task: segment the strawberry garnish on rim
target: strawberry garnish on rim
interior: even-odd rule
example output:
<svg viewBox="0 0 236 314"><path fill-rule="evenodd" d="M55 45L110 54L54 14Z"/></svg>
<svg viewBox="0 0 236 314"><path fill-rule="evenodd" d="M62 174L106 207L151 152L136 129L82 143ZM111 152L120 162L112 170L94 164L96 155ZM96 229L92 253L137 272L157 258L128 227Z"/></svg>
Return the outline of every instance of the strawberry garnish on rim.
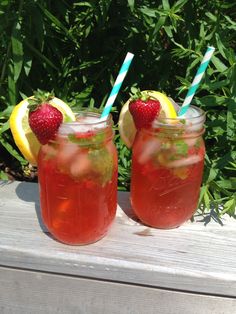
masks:
<svg viewBox="0 0 236 314"><path fill-rule="evenodd" d="M161 108L160 102L157 100L151 97L147 94L142 94L138 89L133 96L131 101L129 105L129 110L134 120L135 125L137 129L146 128L150 127L155 118L159 115Z"/></svg>
<svg viewBox="0 0 236 314"><path fill-rule="evenodd" d="M45 93L39 90L38 90L30 100L29 98L29 106L28 104L29 112L29 125L41 144L47 144L49 141L54 139L61 124L63 120L63 116L61 112L56 108L50 104L50 100L52 100L55 96L49 93Z"/></svg>

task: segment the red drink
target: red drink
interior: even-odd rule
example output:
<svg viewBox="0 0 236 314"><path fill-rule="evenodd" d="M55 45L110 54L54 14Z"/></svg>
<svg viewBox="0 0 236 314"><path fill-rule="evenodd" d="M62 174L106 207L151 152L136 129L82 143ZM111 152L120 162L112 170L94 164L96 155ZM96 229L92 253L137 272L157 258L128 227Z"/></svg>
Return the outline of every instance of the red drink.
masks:
<svg viewBox="0 0 236 314"><path fill-rule="evenodd" d="M197 208L199 194L202 178L204 163L205 146L201 135L204 131L203 125L204 119L204 114L201 110L198 117L186 120L186 124L165 120L165 123L156 123L155 128L147 130L143 129L137 134L133 148L131 186L131 198L132 206L136 214L141 221L146 224L158 228L173 228L179 226L191 217Z"/></svg>
<svg viewBox="0 0 236 314"><path fill-rule="evenodd" d="M92 123L83 118L82 121L63 125L56 140L42 147L39 154L38 167L39 171L40 197L43 222L54 237L60 241L69 244L86 244L94 242L102 238L107 232L115 216L117 203L117 155L115 147L112 141L113 135L111 127L111 121L99 122L96 115L96 122L93 114L88 115L93 118Z"/></svg>

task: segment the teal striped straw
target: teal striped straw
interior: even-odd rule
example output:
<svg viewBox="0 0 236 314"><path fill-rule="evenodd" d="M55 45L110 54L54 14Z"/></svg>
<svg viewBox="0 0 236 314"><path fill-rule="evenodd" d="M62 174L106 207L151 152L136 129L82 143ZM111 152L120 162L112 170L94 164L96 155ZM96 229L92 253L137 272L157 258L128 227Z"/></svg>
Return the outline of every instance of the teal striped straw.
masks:
<svg viewBox="0 0 236 314"><path fill-rule="evenodd" d="M108 98L104 108L100 119L105 120L109 114L111 110L113 104L117 96L122 84L125 77L127 73L131 63L134 56L132 53L128 52L123 63L121 67L118 75L112 89L110 94Z"/></svg>
<svg viewBox="0 0 236 314"><path fill-rule="evenodd" d="M178 116L184 115L187 111L190 105L196 91L199 86L201 80L205 72L208 65L213 54L215 49L214 47L209 46L207 49L207 50L199 67L195 77L188 91L185 99L178 114Z"/></svg>

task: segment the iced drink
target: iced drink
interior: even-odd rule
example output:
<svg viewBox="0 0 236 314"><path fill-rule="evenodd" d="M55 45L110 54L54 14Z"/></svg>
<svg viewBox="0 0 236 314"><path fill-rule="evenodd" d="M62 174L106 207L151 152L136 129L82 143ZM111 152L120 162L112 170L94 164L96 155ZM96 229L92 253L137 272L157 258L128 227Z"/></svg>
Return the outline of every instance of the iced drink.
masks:
<svg viewBox="0 0 236 314"><path fill-rule="evenodd" d="M167 119L167 118L155 120L151 128L144 128L138 131L132 150L131 196L131 200L132 206L137 216L143 223L156 228L173 228L179 226L191 217L197 208L200 188L202 180L204 161L205 148L202 136L204 129L205 113L200 109L192 107L184 117L173 119Z"/></svg>
<svg viewBox="0 0 236 314"><path fill-rule="evenodd" d="M40 188L40 198L43 222L47 227L50 233L58 240L67 244L76 245L88 244L96 241L102 238L107 232L115 217L117 202L117 153L113 141L112 121L110 117L105 121L100 121L98 115L91 113L86 113L78 115L76 122L62 124L60 128L56 139L41 147L38 160L38 169Z"/></svg>

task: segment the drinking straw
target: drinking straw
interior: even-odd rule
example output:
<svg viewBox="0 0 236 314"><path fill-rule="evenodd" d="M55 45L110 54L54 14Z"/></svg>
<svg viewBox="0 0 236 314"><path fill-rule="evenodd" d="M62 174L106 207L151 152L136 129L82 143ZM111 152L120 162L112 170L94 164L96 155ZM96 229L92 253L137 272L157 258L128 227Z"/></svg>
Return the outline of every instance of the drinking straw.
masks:
<svg viewBox="0 0 236 314"><path fill-rule="evenodd" d="M184 101L182 105L178 114L180 116L186 113L190 105L196 91L199 86L201 80L204 74L212 56L214 52L215 48L211 46L210 45L207 49L207 50L199 67L194 79L188 91Z"/></svg>
<svg viewBox="0 0 236 314"><path fill-rule="evenodd" d="M134 56L132 53L128 52L123 63L121 67L118 75L111 91L101 115L101 119L106 119L109 114L113 104L117 96L124 79L128 71L130 65Z"/></svg>

